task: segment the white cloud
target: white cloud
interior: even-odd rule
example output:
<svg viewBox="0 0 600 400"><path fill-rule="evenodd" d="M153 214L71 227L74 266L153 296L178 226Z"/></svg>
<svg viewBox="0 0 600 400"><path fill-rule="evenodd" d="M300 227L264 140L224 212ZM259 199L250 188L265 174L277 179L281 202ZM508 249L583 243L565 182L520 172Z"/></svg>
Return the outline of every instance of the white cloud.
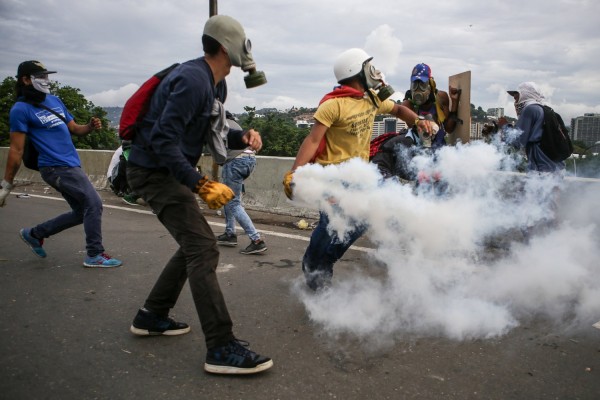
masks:
<svg viewBox="0 0 600 400"><path fill-rule="evenodd" d="M131 83L115 90L110 89L106 91L90 95L88 99L96 105L102 107L106 106L123 105L127 100L140 86L132 83Z"/></svg>
<svg viewBox="0 0 600 400"><path fill-rule="evenodd" d="M400 58L402 50L402 41L398 38L394 36L394 29L388 25L385 24L378 27L367 36L365 43L365 50L374 57L373 64L388 76L395 76L400 63Z"/></svg>

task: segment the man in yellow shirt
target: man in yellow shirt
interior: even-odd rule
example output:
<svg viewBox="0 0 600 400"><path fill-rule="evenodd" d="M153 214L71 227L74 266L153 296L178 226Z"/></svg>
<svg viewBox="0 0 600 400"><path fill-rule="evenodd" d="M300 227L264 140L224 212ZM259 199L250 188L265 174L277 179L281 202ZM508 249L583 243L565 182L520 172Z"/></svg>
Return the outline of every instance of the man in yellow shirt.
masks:
<svg viewBox="0 0 600 400"><path fill-rule="evenodd" d="M340 85L322 99L314 117L316 121L310 133L303 142L298 152L292 169L286 173L283 183L285 192L288 198L293 199L293 174L296 169L310 162L315 162L322 165L338 164L356 157L369 161L369 147L374 119L377 114L391 114L405 121L410 126L417 124L417 128L432 133L431 123L420 118L412 110L387 99L391 93L383 80L383 76L371 62L372 58L363 49L353 48L342 53L334 63L334 73L337 81ZM303 258L302 267L308 285L311 289L316 290L329 286L333 273L333 265L364 232L367 228L361 225L349 233L346 240L342 240L327 230L329 219L326 213L321 210L319 222L313 233Z"/></svg>

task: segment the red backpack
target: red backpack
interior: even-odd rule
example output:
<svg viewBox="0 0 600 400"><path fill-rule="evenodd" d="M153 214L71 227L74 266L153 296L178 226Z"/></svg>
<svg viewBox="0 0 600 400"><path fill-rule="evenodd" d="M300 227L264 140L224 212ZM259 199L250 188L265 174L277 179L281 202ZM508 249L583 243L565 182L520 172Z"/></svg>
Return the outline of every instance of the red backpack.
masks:
<svg viewBox="0 0 600 400"><path fill-rule="evenodd" d="M125 104L120 118L119 131L119 137L124 140L132 140L141 122L148 110L151 98L160 82L179 64L175 63L169 67L159 72L154 75L141 85L139 89L129 98Z"/></svg>

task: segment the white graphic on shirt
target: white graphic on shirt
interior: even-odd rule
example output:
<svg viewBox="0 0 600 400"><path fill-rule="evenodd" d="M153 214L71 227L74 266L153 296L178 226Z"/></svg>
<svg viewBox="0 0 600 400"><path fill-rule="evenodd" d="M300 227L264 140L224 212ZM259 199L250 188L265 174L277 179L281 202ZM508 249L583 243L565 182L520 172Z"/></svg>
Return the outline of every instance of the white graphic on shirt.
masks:
<svg viewBox="0 0 600 400"><path fill-rule="evenodd" d="M46 110L36 111L35 115L38 119L45 127L50 128L60 125L63 121L57 116L50 112ZM61 116L66 117L60 108L53 108L53 111L58 112Z"/></svg>

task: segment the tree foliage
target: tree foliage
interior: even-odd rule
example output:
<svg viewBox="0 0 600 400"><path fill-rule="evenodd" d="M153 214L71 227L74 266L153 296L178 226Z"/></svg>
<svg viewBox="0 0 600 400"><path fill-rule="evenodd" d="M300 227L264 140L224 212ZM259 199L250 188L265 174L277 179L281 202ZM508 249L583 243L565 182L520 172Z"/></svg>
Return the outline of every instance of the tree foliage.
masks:
<svg viewBox="0 0 600 400"><path fill-rule="evenodd" d="M73 142L76 148L83 149L102 149L113 150L118 147L118 143L117 134L114 128L110 128L106 112L100 107L96 106L81 94L79 89L68 86L62 86L57 82L52 82L51 87L51 92L61 99L78 124L87 124L93 115L101 119L103 128L85 136L81 137L72 136ZM15 91L16 79L12 77L6 77L0 86L0 146L8 146L10 141L9 134L10 129L9 122L9 116L10 110L15 101Z"/></svg>
<svg viewBox="0 0 600 400"><path fill-rule="evenodd" d="M287 117L280 113L271 113L261 118L257 118L253 107L245 107L246 113L240 119L240 124L244 129L248 129L252 128L260 132L263 143L263 147L260 153L262 155L295 157L296 154L302 142L309 132L307 128L301 129L296 127L291 118Z"/></svg>

